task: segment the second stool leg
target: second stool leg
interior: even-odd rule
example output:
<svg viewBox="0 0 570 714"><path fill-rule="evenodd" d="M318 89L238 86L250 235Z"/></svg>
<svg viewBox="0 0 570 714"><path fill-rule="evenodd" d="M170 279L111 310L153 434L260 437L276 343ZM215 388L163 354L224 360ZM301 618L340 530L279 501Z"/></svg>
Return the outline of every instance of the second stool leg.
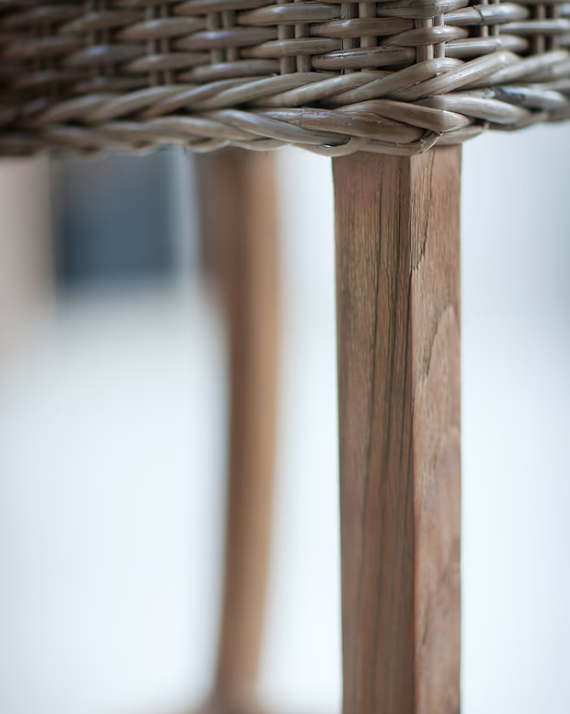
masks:
<svg viewBox="0 0 570 714"><path fill-rule="evenodd" d="M222 291L229 336L230 366L230 431L224 591L221 629L214 697L217 710L250 711L254 706L263 625L270 549L277 385L279 318L278 301L278 254L274 160L273 155L239 150L225 150L216 154L200 157L199 168L203 194L205 239Z"/></svg>
<svg viewBox="0 0 570 714"><path fill-rule="evenodd" d="M360 154L333 160L336 209L337 295L344 697L344 714L455 714L459 713L460 633L460 315L459 212L461 148L447 146L413 158Z"/></svg>

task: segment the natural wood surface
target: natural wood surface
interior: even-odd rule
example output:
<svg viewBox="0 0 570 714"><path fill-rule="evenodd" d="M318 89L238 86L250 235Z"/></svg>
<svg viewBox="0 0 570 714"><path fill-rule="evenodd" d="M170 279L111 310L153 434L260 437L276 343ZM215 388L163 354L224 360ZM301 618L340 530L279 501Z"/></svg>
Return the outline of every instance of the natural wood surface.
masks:
<svg viewBox="0 0 570 714"><path fill-rule="evenodd" d="M274 160L272 155L240 150L225 150L200 158L199 167L204 213L203 223L207 254L221 288L228 327L230 359L230 435L226 529L225 576L221 630L213 706L216 711L251 711L255 706L255 692L265 608L266 585L269 565L274 456L279 316L278 311L278 256Z"/></svg>
<svg viewBox="0 0 570 714"><path fill-rule="evenodd" d="M46 157L0 160L0 368L5 359L14 352L33 326L39 315L54 309L54 274L51 231L52 225L50 198L50 165Z"/></svg>
<svg viewBox="0 0 570 714"><path fill-rule="evenodd" d="M460 634L460 286L459 215L461 148L448 146L412 158L361 154L335 159L336 241L341 505L344 714L456 714L459 710Z"/></svg>

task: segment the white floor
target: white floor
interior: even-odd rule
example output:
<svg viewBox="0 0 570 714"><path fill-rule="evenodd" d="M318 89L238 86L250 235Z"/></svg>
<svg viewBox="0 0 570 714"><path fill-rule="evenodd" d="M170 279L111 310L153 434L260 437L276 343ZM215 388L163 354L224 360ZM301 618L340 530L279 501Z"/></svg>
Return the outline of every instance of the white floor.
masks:
<svg viewBox="0 0 570 714"><path fill-rule="evenodd" d="M208 665L213 655L213 609L208 605L217 584L220 540L213 526L220 521L223 462L224 367L221 333L213 306L198 292L182 294L155 289L127 294L84 296L60 307L57 317L48 321L27 357L3 374L0 413L0 560L2 564L0 604L0 711L4 714L65 714L167 710L173 705L200 695L209 678Z"/></svg>

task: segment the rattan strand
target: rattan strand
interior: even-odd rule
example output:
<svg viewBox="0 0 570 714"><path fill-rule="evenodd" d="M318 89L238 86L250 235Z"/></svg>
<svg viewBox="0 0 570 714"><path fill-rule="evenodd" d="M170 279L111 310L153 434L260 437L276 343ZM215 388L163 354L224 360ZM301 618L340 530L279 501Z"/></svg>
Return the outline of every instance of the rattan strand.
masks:
<svg viewBox="0 0 570 714"><path fill-rule="evenodd" d="M362 150L406 155L422 152L437 144L458 144L488 129L510 130L570 116L570 3L529 0L469 4L468 0L363 0L359 2L280 0L89 0L84 2L24 0L0 0L0 155L23 155L47 149L88 153L110 150L146 151L155 146L179 144L201 153L232 145L260 151L291 144L331 157Z"/></svg>

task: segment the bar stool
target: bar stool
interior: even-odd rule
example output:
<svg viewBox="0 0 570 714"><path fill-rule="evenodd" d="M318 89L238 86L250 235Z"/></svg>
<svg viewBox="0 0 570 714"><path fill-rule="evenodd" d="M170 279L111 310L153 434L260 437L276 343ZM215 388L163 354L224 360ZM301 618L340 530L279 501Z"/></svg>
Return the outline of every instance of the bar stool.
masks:
<svg viewBox="0 0 570 714"><path fill-rule="evenodd" d="M43 3L38 0L0 0L0 156L23 156L40 152L147 151L162 145L180 145L204 154L201 171L206 234L223 239L215 269L224 290L231 335L232 403L225 594L216 686L206 711L232 713L253 710L267 566L274 430L278 299L273 170L267 151L291 144L333 159L335 189L341 524L344 714L458 714L460 706L460 345L459 216L461 144L488 129L509 130L570 117L570 53L564 48L570 27L569 10L559 3L450 0L98 0Z"/></svg>

